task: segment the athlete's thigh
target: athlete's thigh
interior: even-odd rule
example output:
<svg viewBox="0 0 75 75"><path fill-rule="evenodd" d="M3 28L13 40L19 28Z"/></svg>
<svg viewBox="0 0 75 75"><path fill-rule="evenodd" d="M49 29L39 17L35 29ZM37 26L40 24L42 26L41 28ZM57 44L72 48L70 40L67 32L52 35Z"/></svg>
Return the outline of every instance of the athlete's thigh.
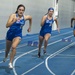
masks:
<svg viewBox="0 0 75 75"><path fill-rule="evenodd" d="M45 40L48 40L50 38L51 34L50 33L46 33L44 37Z"/></svg>
<svg viewBox="0 0 75 75"><path fill-rule="evenodd" d="M12 44L13 45L11 46L16 48L19 43L20 43L21 39L21 37L15 37L13 40Z"/></svg>

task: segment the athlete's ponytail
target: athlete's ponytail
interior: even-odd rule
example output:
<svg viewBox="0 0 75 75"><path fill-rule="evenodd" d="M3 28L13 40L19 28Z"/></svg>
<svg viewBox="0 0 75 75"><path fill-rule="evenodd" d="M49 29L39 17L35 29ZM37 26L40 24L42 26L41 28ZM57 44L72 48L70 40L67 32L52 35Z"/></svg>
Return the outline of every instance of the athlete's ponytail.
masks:
<svg viewBox="0 0 75 75"><path fill-rule="evenodd" d="M14 12L17 13L18 13L18 11Z"/></svg>
<svg viewBox="0 0 75 75"><path fill-rule="evenodd" d="M47 12L45 15L47 15L49 13Z"/></svg>

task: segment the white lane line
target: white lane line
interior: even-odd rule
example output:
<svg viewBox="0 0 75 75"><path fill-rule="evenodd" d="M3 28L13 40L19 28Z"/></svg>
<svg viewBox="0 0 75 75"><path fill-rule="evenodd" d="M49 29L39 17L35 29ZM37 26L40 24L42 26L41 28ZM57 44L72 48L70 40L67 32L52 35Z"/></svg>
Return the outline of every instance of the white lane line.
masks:
<svg viewBox="0 0 75 75"><path fill-rule="evenodd" d="M70 31L66 33L61 34L51 37L52 38L63 35L64 34L64 35L70 33L74 31Z"/></svg>
<svg viewBox="0 0 75 75"><path fill-rule="evenodd" d="M22 74L20 75L24 75L28 73L36 68L44 63L44 61L42 62L29 70Z"/></svg>
<svg viewBox="0 0 75 75"><path fill-rule="evenodd" d="M0 61L0 64L4 62L2 61Z"/></svg>
<svg viewBox="0 0 75 75"><path fill-rule="evenodd" d="M71 75L75 75L75 68L74 70L71 74Z"/></svg>
<svg viewBox="0 0 75 75"><path fill-rule="evenodd" d="M0 53L6 52L4 51L0 51ZM1 50L6 50L4 49L3 49Z"/></svg>
<svg viewBox="0 0 75 75"><path fill-rule="evenodd" d="M73 44L74 46L75 42L72 43L62 48L54 53L47 57L45 61L45 65L47 69L52 75L57 75L49 68L48 64L48 60L50 57L50 59L61 53L72 46Z"/></svg>
<svg viewBox="0 0 75 75"><path fill-rule="evenodd" d="M57 37L58 36L67 34L73 32L71 31L69 32L58 35L55 36ZM16 47L19 48L26 46L26 44L21 44L23 45ZM5 51L0 51L0 53L4 52ZM56 37L54 36L52 37L50 38L52 38ZM1 64L3 61L0 62ZM4 50L6 49L1 49ZM60 41L61 41L61 40L60 39ZM55 43L55 42L54 41L54 43ZM52 44L52 43L51 42L51 44Z"/></svg>
<svg viewBox="0 0 75 75"><path fill-rule="evenodd" d="M17 60L23 56L35 51L39 49L37 48L32 50L31 50L23 54L22 54L16 58L13 62L13 65L14 67ZM62 39L59 40L48 44L48 46L49 46L56 43L60 42ZM14 75L17 75L15 68L15 67L13 69ZM65 38L68 38L74 36L72 35L67 37ZM42 48L44 47L43 45Z"/></svg>
<svg viewBox="0 0 75 75"><path fill-rule="evenodd" d="M32 69L30 69L24 73L20 75L24 75L33 70L36 68L39 67L37 65L37 67L36 66L35 67L31 68ZM42 64L40 65L44 64L41 62ZM66 36L66 38L67 38L67 37ZM43 60L43 62L44 62L44 61ZM41 66L39 65L38 63L38 65Z"/></svg>
<svg viewBox="0 0 75 75"><path fill-rule="evenodd" d="M70 57L75 57L75 55L69 54L59 54L59 56L63 56Z"/></svg>
<svg viewBox="0 0 75 75"><path fill-rule="evenodd" d="M55 38L53 37L57 36L55 37L67 34L73 32L72 31L58 35L56 35L50 38ZM26 42L25 44L20 45L16 48L20 48L26 46ZM1 52L0 50L0 54L1 53L6 51L2 51L6 49L4 49L3 48ZM3 61L0 62L1 64L2 62ZM61 41L61 40L60 39L60 41ZM51 44L52 44L52 43L51 42Z"/></svg>
<svg viewBox="0 0 75 75"><path fill-rule="evenodd" d="M32 68L30 69L21 75L24 75L33 70L33 68L35 68L35 67ZM72 36L69 36L69 37L65 37L68 38ZM43 63L41 62L43 64ZM41 66L39 65L39 66ZM43 61L44 62L44 61ZM37 68L37 67L36 68Z"/></svg>
<svg viewBox="0 0 75 75"><path fill-rule="evenodd" d="M19 46L16 48L20 48L26 46L26 44L23 44ZM6 49L4 49L3 48L1 52L0 50L0 54L1 53L6 51L2 51ZM66 34L70 33L69 31L68 33L64 33ZM60 39L58 42L61 41ZM54 41L53 45L55 43ZM70 37L72 37L71 35ZM0 63L2 63L1 61ZM64 34L63 33L63 35L64 35ZM57 35L56 34L56 36L57 36ZM68 37L67 36L67 38L68 38ZM57 42L57 41L56 40L56 42ZM51 44L52 44L52 43L51 42Z"/></svg>

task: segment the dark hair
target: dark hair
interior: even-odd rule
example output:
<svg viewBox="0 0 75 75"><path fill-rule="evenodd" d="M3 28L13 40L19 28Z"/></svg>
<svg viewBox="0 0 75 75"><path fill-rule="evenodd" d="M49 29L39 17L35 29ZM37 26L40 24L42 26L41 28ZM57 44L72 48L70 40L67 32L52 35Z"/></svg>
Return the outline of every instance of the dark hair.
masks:
<svg viewBox="0 0 75 75"><path fill-rule="evenodd" d="M20 4L20 6L19 4L15 13L18 13L18 9L21 7L24 7L24 11L25 10L25 6L22 4Z"/></svg>
<svg viewBox="0 0 75 75"><path fill-rule="evenodd" d="M50 7L48 10L48 12L44 15L47 15L50 10L53 10L54 12L54 8Z"/></svg>
<svg viewBox="0 0 75 75"><path fill-rule="evenodd" d="M54 8L50 7L48 10L48 11L53 10L54 12Z"/></svg>

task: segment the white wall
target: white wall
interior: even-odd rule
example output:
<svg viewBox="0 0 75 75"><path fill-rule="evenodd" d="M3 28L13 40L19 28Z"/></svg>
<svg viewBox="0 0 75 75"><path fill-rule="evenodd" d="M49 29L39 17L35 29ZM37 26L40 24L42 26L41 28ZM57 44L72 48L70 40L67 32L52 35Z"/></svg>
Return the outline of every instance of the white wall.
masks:
<svg viewBox="0 0 75 75"><path fill-rule="evenodd" d="M75 17L75 0L72 1L74 1L73 4L73 8L74 12L73 16Z"/></svg>
<svg viewBox="0 0 75 75"><path fill-rule="evenodd" d="M13 8L12 0L4 1L6 0L1 0L0 3L0 39L4 39L6 34L7 29L6 28L6 24L9 14L13 13L12 12L12 9L10 8Z"/></svg>
<svg viewBox="0 0 75 75"><path fill-rule="evenodd" d="M25 14L27 15L28 14L32 16L33 20L32 29L31 34L34 33L38 33L40 29L40 24L42 16L46 13L47 13L47 11L49 7L53 7L54 5L53 6L54 0L1 0L0 3L0 40L3 39L5 39L6 33L8 29L5 28L6 23L8 19L9 15L15 12L18 5L20 4L24 4L26 8ZM29 34L27 32L28 25L28 22L26 22L26 24L23 29L23 35Z"/></svg>
<svg viewBox="0 0 75 75"><path fill-rule="evenodd" d="M54 1L56 0L1 0L0 3L0 40L3 39L5 39L6 33L8 29L5 27L6 23L8 19L9 15L15 12L18 5L20 4L24 4L26 8L25 14L27 15L28 14L32 16L33 20L32 26L32 30L30 34L37 33L39 32L40 28L40 24L42 16L46 13L47 13L48 8L50 7L54 7ZM58 5L59 14L59 18L58 19L60 28L70 27L70 21L73 16L75 16L74 9L75 11L75 0L59 0ZM23 35L24 35L28 34L27 30L28 26L28 22L26 22L26 24L23 29Z"/></svg>
<svg viewBox="0 0 75 75"><path fill-rule="evenodd" d="M59 0L59 6L58 4L59 14L59 22L60 28L65 28L70 27L71 18L74 16L74 10L75 6L74 8L75 3L74 0Z"/></svg>

